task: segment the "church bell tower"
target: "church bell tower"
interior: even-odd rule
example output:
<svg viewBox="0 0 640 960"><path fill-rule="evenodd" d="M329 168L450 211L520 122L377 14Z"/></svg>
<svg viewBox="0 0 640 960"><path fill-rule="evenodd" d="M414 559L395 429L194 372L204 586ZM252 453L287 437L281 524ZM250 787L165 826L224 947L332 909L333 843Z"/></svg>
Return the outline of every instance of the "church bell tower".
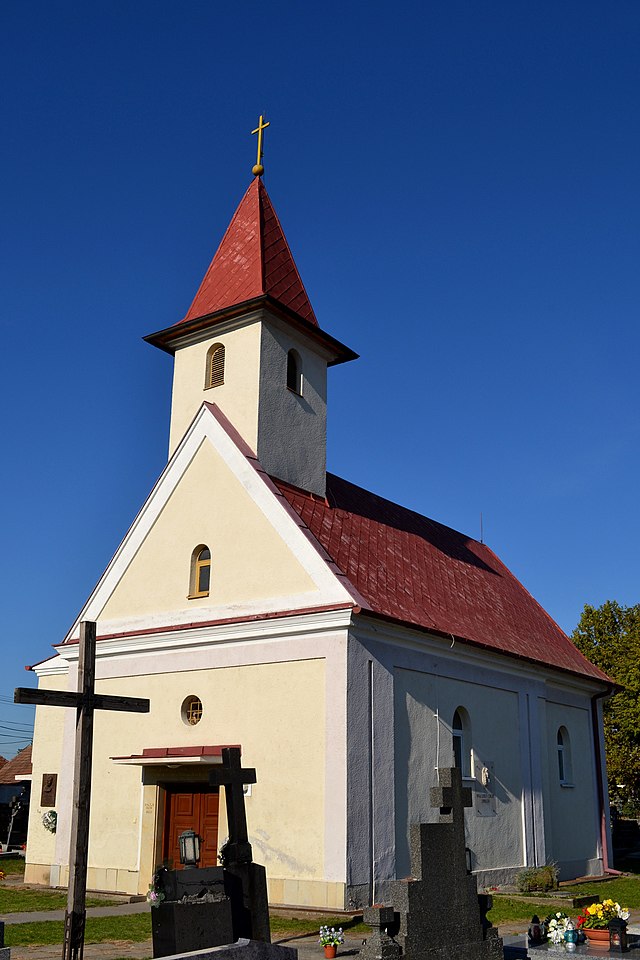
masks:
<svg viewBox="0 0 640 960"><path fill-rule="evenodd" d="M358 357L353 351L320 329L279 221L262 180L261 145L253 179L238 207L184 319L144 339L174 356L174 370L169 451L171 457L203 402L216 403L256 455L267 473L320 496L325 495L327 367Z"/></svg>

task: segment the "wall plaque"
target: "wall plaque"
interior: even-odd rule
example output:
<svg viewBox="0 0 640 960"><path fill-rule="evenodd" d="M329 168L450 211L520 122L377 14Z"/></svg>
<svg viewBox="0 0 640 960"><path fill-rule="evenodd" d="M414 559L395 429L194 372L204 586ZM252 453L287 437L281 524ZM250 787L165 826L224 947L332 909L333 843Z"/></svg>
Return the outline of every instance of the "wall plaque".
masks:
<svg viewBox="0 0 640 960"><path fill-rule="evenodd" d="M57 774L43 774L42 779L41 797L40 804L43 807L51 807L55 806L56 799L57 779Z"/></svg>

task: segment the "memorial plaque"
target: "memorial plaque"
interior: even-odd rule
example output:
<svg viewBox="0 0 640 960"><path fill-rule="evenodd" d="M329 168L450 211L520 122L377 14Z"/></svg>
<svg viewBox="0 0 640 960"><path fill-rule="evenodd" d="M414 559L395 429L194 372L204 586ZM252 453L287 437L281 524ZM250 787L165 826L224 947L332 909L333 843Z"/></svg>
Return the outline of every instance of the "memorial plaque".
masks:
<svg viewBox="0 0 640 960"><path fill-rule="evenodd" d="M43 774L42 779L41 796L40 805L43 807L54 807L56 802L57 778L57 774Z"/></svg>

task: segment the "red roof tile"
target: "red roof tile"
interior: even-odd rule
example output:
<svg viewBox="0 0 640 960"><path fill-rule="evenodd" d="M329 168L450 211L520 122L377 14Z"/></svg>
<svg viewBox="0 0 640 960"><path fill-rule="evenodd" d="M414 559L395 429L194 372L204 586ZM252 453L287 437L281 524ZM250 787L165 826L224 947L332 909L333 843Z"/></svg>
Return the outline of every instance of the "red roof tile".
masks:
<svg viewBox="0 0 640 960"><path fill-rule="evenodd" d="M273 481L330 557L366 600L373 614L471 642L506 654L531 660L599 680L609 680L596 666L587 661L559 627L486 545L332 475L327 473L326 502L277 480Z"/></svg>
<svg viewBox="0 0 640 960"><path fill-rule="evenodd" d="M6 762L0 770L0 783L5 783L16 784L16 776L29 776L32 772L31 754L32 746L28 745L16 754L14 758Z"/></svg>
<svg viewBox="0 0 640 960"><path fill-rule="evenodd" d="M318 324L279 221L261 179L254 178L238 207L211 263L189 310L181 323L187 322L264 295L269 295L304 319Z"/></svg>

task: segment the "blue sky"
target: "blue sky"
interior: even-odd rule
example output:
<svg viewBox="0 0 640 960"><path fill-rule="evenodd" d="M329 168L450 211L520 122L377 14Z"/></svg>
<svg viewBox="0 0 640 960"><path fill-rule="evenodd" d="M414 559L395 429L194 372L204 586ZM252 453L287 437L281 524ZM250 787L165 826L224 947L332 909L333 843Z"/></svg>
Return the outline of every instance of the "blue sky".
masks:
<svg viewBox="0 0 640 960"><path fill-rule="evenodd" d="M140 339L182 318L249 179L256 145L249 133L262 111L271 122L265 138L265 180L322 327L362 355L330 373L328 467L339 474L478 538L483 514L485 539L566 631L574 629L584 603L639 603L639 475L640 133L640 6L636 0L558 2L326 3L109 2L7 2L0 11L0 67L3 149L0 155L3 427L2 532L3 684L0 688L0 753L11 756L23 735L1 725L29 726L31 708L10 706L14 686L35 681L22 665L43 660L65 633L167 460L171 360Z"/></svg>

